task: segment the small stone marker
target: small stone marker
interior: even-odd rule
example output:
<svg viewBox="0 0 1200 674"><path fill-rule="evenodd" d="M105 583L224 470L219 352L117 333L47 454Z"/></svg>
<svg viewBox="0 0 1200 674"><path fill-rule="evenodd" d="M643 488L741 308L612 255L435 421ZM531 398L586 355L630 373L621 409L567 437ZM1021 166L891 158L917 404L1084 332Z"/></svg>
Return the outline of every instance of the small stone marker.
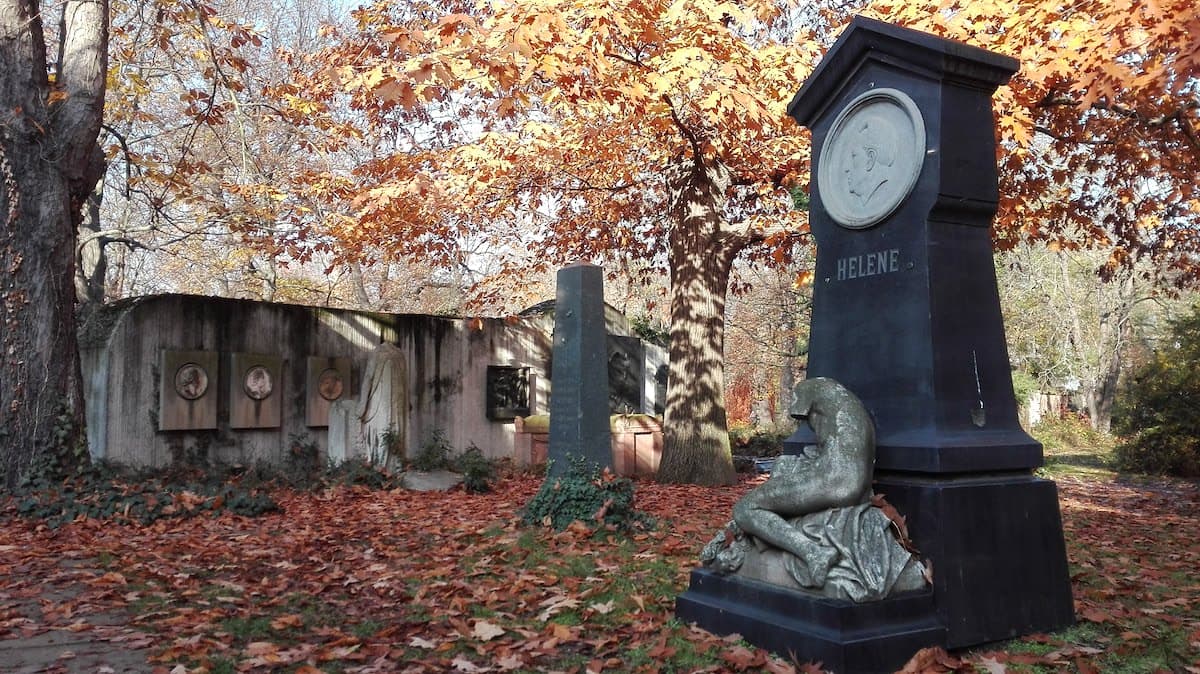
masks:
<svg viewBox="0 0 1200 674"><path fill-rule="evenodd" d="M408 471L401 474L400 483L402 488L412 491L449 491L464 481L461 474L446 470L436 470L434 471Z"/></svg>
<svg viewBox="0 0 1200 674"><path fill-rule="evenodd" d="M611 467L612 459L610 428L607 354L602 271L600 267L579 262L559 270L557 275L550 402L549 457L551 461L549 472L551 476L564 475L573 460L582 460L600 467Z"/></svg>

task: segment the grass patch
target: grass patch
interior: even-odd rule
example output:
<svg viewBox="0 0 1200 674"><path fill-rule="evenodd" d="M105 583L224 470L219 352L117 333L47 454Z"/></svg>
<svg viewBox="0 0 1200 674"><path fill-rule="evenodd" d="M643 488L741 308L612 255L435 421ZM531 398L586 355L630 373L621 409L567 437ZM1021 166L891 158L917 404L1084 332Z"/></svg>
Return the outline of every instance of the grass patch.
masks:
<svg viewBox="0 0 1200 674"><path fill-rule="evenodd" d="M594 559L591 555L580 555L565 558L562 565L560 567L561 575L578 578L582 578L594 575L596 571L596 563Z"/></svg>
<svg viewBox="0 0 1200 674"><path fill-rule="evenodd" d="M1086 420L1072 415L1061 418L1045 418L1031 429L1031 435L1043 444L1044 467L1038 471L1040 476L1049 478L1070 477L1081 479L1111 480L1116 476L1115 455L1116 438L1112 435L1092 429Z"/></svg>
<svg viewBox="0 0 1200 674"><path fill-rule="evenodd" d="M212 674L237 674L237 666L235 661L224 657L219 657L210 661L207 669Z"/></svg>
<svg viewBox="0 0 1200 674"><path fill-rule="evenodd" d="M1167 672L1184 671L1184 667L1193 664L1184 654L1189 651L1188 637L1182 630L1171 630L1164 632L1160 632L1154 636L1148 635L1137 651L1107 654L1100 660L1101 670L1107 674L1139 674L1147 672Z"/></svg>
<svg viewBox="0 0 1200 674"><path fill-rule="evenodd" d="M384 624L380 622L372 620L367 620L351 626L350 630L350 634L362 640L366 640L379 632L384 628Z"/></svg>
<svg viewBox="0 0 1200 674"><path fill-rule="evenodd" d="M258 616L256 617L232 617L224 619L219 623L222 631L226 632L238 640L244 642L262 641L273 637L275 633L271 626L271 616Z"/></svg>

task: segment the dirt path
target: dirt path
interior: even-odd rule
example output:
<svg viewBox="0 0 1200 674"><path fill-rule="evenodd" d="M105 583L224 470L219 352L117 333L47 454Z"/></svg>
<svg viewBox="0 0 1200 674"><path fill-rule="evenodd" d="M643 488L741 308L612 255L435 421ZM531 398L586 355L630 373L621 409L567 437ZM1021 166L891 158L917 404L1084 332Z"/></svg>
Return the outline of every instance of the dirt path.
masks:
<svg viewBox="0 0 1200 674"><path fill-rule="evenodd" d="M147 663L150 651L130 649L101 637L62 630L52 630L35 635L0 641L0 672L7 674L143 674L153 671L153 666Z"/></svg>
<svg viewBox="0 0 1200 674"><path fill-rule="evenodd" d="M156 670L148 661L155 638L127 627L128 615L109 612L88 612L86 605L64 611L64 607L70 607L78 592L55 583L16 582L16 588L0 592L0 674L148 674ZM80 570L80 564L73 560L61 560L55 565L59 572L50 575L62 578Z"/></svg>

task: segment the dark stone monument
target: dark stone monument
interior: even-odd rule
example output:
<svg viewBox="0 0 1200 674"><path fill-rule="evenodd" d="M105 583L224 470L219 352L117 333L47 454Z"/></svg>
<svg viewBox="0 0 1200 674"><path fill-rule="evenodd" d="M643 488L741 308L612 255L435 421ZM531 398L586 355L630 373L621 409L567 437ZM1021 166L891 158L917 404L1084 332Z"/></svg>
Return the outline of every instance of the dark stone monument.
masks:
<svg viewBox="0 0 1200 674"><path fill-rule="evenodd" d="M1073 610L1056 486L1031 474L1042 462L1041 445L1020 429L993 266L990 225L998 204L995 134L990 95L1019 69L1016 60L959 43L857 16L794 98L788 112L812 131L813 175L810 221L818 249L808 376L834 378L857 394L875 418L877 435L876 490L907 516L911 538L933 565L934 601L949 647L962 647L1071 625ZM786 446L791 454L810 440L800 432Z"/></svg>
<svg viewBox="0 0 1200 674"><path fill-rule="evenodd" d="M580 263L560 269L557 275L550 398L550 429L548 443L551 476L564 475L572 460L582 459L590 464L612 467L608 389L608 362L603 293L603 279L601 267Z"/></svg>
<svg viewBox="0 0 1200 674"><path fill-rule="evenodd" d="M812 180L810 222L818 249L807 377L834 378L859 397L876 422L875 490L906 516L910 537L932 566L932 590L856 606L699 570L677 604L677 615L716 632L739 632L753 643L843 672L894 671L922 646L962 647L1068 626L1073 622L1073 605L1055 484L1032 476L1042 461L1041 446L1019 427L993 265L990 225L998 204L995 135L990 96L1018 70L1017 61L981 49L857 16L793 99L788 112L812 131ZM785 453L799 454L816 439L804 424L785 444Z"/></svg>
<svg viewBox="0 0 1200 674"><path fill-rule="evenodd" d="M502 366L488 365L486 373L486 415L489 420L498 421L511 420L518 416L526 416L530 415L529 368L517 366Z"/></svg>

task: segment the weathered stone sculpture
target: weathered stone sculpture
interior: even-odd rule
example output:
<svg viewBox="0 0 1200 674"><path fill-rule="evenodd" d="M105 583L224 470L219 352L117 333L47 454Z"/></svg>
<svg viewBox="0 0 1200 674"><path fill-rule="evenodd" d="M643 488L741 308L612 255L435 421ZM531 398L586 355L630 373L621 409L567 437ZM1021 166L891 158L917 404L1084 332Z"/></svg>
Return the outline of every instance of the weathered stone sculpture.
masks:
<svg viewBox="0 0 1200 674"><path fill-rule="evenodd" d="M702 551L701 562L718 573L734 573L770 583L817 592L830 597L860 601L882 599L896 592L920 589L925 583L922 566L891 532L892 523L882 511L873 505L871 485L874 459L874 428L869 413L852 393L832 379L818 378L805 381L796 386L791 415L808 421L818 441L802 455L780 457L769 480L742 498L733 508L734 520Z"/></svg>
<svg viewBox="0 0 1200 674"><path fill-rule="evenodd" d="M385 342L378 345L371 354L362 381L360 395L356 398L342 398L340 388L330 406L328 445L329 458L337 465L350 458L360 458L378 466L387 466L391 463L396 463L404 456L407 442L407 411L408 403L407 356L405 352L393 344Z"/></svg>

